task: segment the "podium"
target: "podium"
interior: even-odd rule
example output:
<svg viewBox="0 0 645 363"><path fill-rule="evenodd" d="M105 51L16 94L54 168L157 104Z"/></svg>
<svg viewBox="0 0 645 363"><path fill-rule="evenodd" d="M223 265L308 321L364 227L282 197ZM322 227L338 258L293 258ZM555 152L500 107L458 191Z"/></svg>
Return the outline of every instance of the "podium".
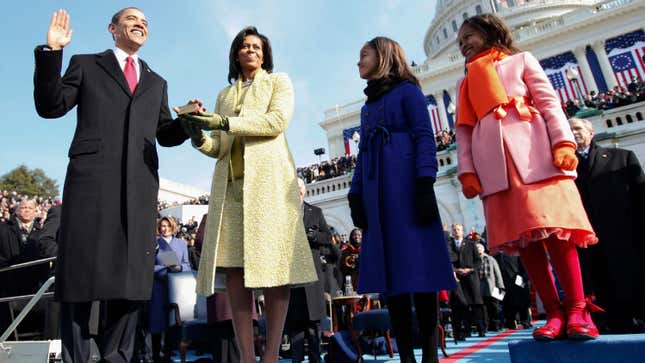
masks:
<svg viewBox="0 0 645 363"><path fill-rule="evenodd" d="M533 340L509 341L509 351L512 363L575 363L579 362L590 363L610 362L633 363L641 363L645 361L645 334L634 334L630 335L602 335L596 340L583 341L561 340L549 342L540 342Z"/></svg>

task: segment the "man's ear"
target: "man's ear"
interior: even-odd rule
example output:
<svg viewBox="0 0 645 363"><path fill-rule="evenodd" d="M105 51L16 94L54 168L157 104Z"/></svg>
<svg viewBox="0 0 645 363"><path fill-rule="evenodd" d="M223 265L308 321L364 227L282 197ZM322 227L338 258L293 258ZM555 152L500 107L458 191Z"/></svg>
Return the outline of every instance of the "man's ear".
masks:
<svg viewBox="0 0 645 363"><path fill-rule="evenodd" d="M111 34L113 38L113 40L115 40L115 36L116 28L115 24L110 23L107 28L108 30Z"/></svg>

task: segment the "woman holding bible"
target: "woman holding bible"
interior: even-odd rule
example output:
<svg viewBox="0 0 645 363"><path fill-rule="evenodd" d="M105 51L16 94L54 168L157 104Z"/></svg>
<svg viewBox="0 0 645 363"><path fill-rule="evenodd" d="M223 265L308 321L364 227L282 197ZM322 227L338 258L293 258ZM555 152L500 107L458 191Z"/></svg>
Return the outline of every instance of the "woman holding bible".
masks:
<svg viewBox="0 0 645 363"><path fill-rule="evenodd" d="M265 297L267 330L266 348L262 361L266 363L276 363L288 306L291 285L311 283L317 279L303 224L295 167L284 133L293 113L294 95L290 79L285 73L274 73L271 46L268 38L258 32L255 27L247 27L238 33L232 43L229 56L228 86L219 93L214 113L198 112L180 115L184 128L191 137L193 146L202 153L217 160L213 178L205 237L200 264L197 289L199 294L210 295L214 292L215 271L226 273L226 286L232 309L234 327L243 363L255 362L252 323L252 289L262 289ZM210 135L203 134L202 130L210 130Z"/></svg>

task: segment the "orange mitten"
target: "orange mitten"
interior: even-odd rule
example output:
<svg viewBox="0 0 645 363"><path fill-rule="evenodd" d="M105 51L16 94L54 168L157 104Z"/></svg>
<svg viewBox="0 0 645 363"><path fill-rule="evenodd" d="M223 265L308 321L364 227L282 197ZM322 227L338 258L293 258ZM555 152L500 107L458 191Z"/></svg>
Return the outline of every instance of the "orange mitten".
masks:
<svg viewBox="0 0 645 363"><path fill-rule="evenodd" d="M462 185L462 191L464 195L467 199L471 199L475 197L482 192L481 184L476 174L474 173L465 173L461 175L460 174L459 179Z"/></svg>
<svg viewBox="0 0 645 363"><path fill-rule="evenodd" d="M578 164L578 160L575 154L575 144L568 142L561 142L554 146L552 151L553 155L553 164L558 168L569 171L575 170Z"/></svg>

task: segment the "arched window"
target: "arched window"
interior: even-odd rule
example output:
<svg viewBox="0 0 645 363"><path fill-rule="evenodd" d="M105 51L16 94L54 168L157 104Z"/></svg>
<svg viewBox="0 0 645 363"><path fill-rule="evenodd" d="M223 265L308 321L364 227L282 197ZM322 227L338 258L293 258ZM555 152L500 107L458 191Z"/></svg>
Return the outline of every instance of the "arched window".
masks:
<svg viewBox="0 0 645 363"><path fill-rule="evenodd" d="M469 19L467 18L469 17L467 12L465 12L462 14L463 20Z"/></svg>
<svg viewBox="0 0 645 363"><path fill-rule="evenodd" d="M632 123L633 121L633 120L632 116L628 114L627 116L626 114L626 119L627 123Z"/></svg>
<svg viewBox="0 0 645 363"><path fill-rule="evenodd" d="M451 165L451 160L449 156L446 160L447 164L450 165Z"/></svg>
<svg viewBox="0 0 645 363"><path fill-rule="evenodd" d="M447 39L448 35L446 28L443 28L443 34L445 39Z"/></svg>
<svg viewBox="0 0 645 363"><path fill-rule="evenodd" d="M457 24L455 20L452 20L452 27L454 32L457 32L458 31Z"/></svg>
<svg viewBox="0 0 645 363"><path fill-rule="evenodd" d="M476 10L476 14L478 15L482 14L482 9L480 5L477 5L475 9Z"/></svg>
<svg viewBox="0 0 645 363"><path fill-rule="evenodd" d="M607 119L606 122L607 127L609 128L613 127L613 124L611 120L609 119Z"/></svg>
<svg viewBox="0 0 645 363"><path fill-rule="evenodd" d="M442 168L444 165L444 160L443 159L439 159L439 163Z"/></svg>
<svg viewBox="0 0 645 363"><path fill-rule="evenodd" d="M623 125L622 119L620 117L616 117L616 122L617 126L619 126Z"/></svg>
<svg viewBox="0 0 645 363"><path fill-rule="evenodd" d="M636 115L636 117L638 121L642 121L643 120L643 116L642 116L641 112L637 112Z"/></svg>

